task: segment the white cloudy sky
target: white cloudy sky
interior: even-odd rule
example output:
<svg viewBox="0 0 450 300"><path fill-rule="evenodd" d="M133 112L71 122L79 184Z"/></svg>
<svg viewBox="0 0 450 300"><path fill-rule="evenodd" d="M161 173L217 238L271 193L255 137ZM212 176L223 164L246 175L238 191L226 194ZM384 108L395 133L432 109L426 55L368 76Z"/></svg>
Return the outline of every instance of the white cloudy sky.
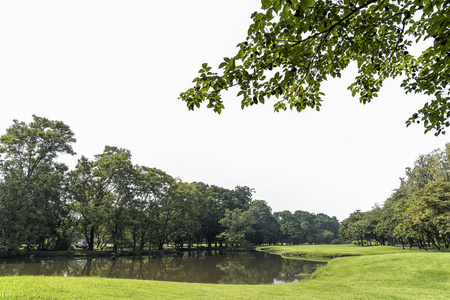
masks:
<svg viewBox="0 0 450 300"><path fill-rule="evenodd" d="M144 1L0 1L0 134L16 120L30 122L32 114L64 122L72 128L78 141L74 146L78 156L64 159L72 167L81 154L89 157L102 152L105 145L127 148L133 153L133 163L158 168L187 182L200 181L228 188L243 184L257 190L253 198L266 200L274 211L289 210L304 210L316 213L322 212L343 219L356 209L368 210L376 203L382 203L398 185L406 167L412 166L417 156L445 146L447 136L435 137L431 134L424 135L420 124L406 129L404 121L427 100L424 96L404 95L397 81L387 82L379 98L365 107L345 89L353 77L350 69L341 80L331 80L325 87L326 96L321 113L315 111L274 113L270 105L252 107L241 112L234 92L224 95L226 110L220 116L205 108L191 113L178 98L179 93L189 88L203 61L217 66L220 59L234 54L236 44L244 39L250 20L250 14L260 7L260 0L178 0L164 1L148 0Z"/></svg>

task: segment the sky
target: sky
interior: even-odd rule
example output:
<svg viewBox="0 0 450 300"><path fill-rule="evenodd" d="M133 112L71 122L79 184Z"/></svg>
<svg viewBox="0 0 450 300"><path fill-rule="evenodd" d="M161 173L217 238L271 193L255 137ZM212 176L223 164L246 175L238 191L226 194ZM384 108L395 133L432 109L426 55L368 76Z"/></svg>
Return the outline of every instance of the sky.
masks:
<svg viewBox="0 0 450 300"><path fill-rule="evenodd" d="M405 95L398 80L387 81L377 99L364 106L346 89L356 74L351 67L343 73L343 78L329 81L324 85L325 95L321 111L287 112L275 113L271 101L242 110L234 89L223 95L225 109L220 116L205 107L190 112L178 95L189 88L203 62L217 67L223 57L235 55L237 44L245 39L251 13L260 8L260 0L80 1L25 1L0 1L0 136L17 120L30 123L33 114L70 125L77 141L73 146L77 156L59 158L73 168L81 154L90 158L103 152L105 144L131 150L133 163L160 169L186 182L198 181L231 189L237 186L248 186L255 189L254 199L266 200L273 211L298 210L327 214L343 220L356 210L369 211L376 203L381 204L398 188L406 167L412 167L419 155L444 147L449 137L425 134L421 124L406 128L405 121L429 99L422 95Z"/></svg>

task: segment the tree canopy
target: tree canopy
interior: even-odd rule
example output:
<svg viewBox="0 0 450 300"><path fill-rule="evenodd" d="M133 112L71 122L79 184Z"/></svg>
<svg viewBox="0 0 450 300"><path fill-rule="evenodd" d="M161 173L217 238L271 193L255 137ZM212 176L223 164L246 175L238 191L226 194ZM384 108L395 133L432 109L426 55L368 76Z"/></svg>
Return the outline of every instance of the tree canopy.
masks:
<svg viewBox="0 0 450 300"><path fill-rule="evenodd" d="M185 101L190 111L204 103L219 114L224 107L221 93L236 85L242 108L265 102L272 97L275 112L288 109L300 111L310 108L320 110L324 94L321 90L321 84L332 77L340 77L343 70L353 62L357 64L358 73L353 82L348 88L354 96L359 95L359 102L366 104L376 97L386 79L400 76L403 80L401 86L408 93L418 93L430 96L424 106L406 121L407 125L423 122L426 132L434 130L436 135L443 133L450 124L449 98L450 29L450 1L422 0L357 0L262 0L261 10L252 14L253 23L249 26L247 39L237 45L237 53L229 57L225 57L218 67L221 73L217 73L206 62L202 65L193 87L180 94L180 99ZM418 54L413 53L419 48L424 51Z"/></svg>
<svg viewBox="0 0 450 300"><path fill-rule="evenodd" d="M41 248L53 247L54 248L67 247L67 230L63 224L67 214L64 195L65 177L68 167L55 161L59 154L75 154L71 145L76 141L74 134L64 122L54 121L33 115L33 121L28 124L14 120L14 124L6 130L6 134L0 136L0 244L4 245L7 250L16 250L21 243L30 244L37 244Z"/></svg>
<svg viewBox="0 0 450 300"><path fill-rule="evenodd" d="M365 212L355 211L346 219L342 221L339 230L341 237L348 240L357 239L362 246L366 242L376 241L381 244L388 243L392 245L397 244L416 246L426 249L431 246L440 249L450 247L450 180L449 176L450 170L449 162L450 156L450 144L446 144L445 150L437 149L428 154L419 156L412 168L406 168L406 178L401 178L401 185L384 203L381 207L377 205L370 211Z"/></svg>
<svg viewBox="0 0 450 300"><path fill-rule="evenodd" d="M21 248L45 250L68 250L74 244L84 246L90 250L103 249L111 244L113 252L125 248L143 252L145 247L163 249L165 244L170 243L180 250L187 245L206 243L209 249L213 244L240 246L251 244L270 244L279 242L282 237L288 242L307 243L331 243L337 237L338 220L322 214L295 213L289 228L294 230L289 232L282 231L281 218L277 218L266 201L253 199L254 190L246 186L236 186L233 190L200 182L186 183L158 169L133 164L131 152L126 149L105 145L103 152L90 159L82 155L73 170L57 159L62 154L75 154L71 145L77 141L70 127L61 122L33 116L33 121L29 124L15 120L13 125L0 138L0 256L3 250L17 254ZM331 224L337 226L333 232L326 232L324 224ZM292 237L296 230L302 230L303 236Z"/></svg>

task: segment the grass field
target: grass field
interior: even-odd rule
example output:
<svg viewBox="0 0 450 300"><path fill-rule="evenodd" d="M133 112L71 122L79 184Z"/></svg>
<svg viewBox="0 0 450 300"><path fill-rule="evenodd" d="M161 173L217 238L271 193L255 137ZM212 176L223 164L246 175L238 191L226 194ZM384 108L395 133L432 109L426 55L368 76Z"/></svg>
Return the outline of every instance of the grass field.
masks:
<svg viewBox="0 0 450 300"><path fill-rule="evenodd" d="M305 245L275 246L259 247L258 250L266 251L286 257L294 257L311 259L326 260L338 257L369 255L388 254L399 253L413 253L418 251L420 252L423 250L415 249L409 250L404 250L400 247L382 246L361 247L350 244L345 244L343 245Z"/></svg>
<svg viewBox="0 0 450 300"><path fill-rule="evenodd" d="M282 246L269 249L281 254L302 256L320 252L321 256L338 256L353 255L334 259L315 273L312 279L296 283L276 285L220 285L113 279L86 277L82 278L68 277L0 277L0 299L448 299L450 290L450 253L403 250L395 247L365 247L332 245L334 246Z"/></svg>

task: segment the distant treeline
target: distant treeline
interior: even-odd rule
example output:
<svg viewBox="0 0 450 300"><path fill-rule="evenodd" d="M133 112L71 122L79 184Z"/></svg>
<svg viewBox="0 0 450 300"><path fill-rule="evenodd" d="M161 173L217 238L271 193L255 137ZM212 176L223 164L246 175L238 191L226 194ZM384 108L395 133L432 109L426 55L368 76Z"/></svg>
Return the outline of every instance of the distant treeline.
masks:
<svg viewBox="0 0 450 300"><path fill-rule="evenodd" d="M400 187L384 202L383 206L376 205L372 210L366 212L356 211L341 223L340 232L343 238L359 240L359 244L377 242L381 244L415 246L425 249L429 247L434 247L440 250L444 247L449 249L450 241L450 144L446 144L445 150L438 149L426 155L420 155L415 162L414 167L406 169L406 178L401 178Z"/></svg>
<svg viewBox="0 0 450 300"><path fill-rule="evenodd" d="M85 239L88 249L102 249L111 244L114 250L125 248L141 251L145 249L162 249L167 242L181 249L185 244L204 243L209 247L213 246L288 243L330 243L338 238L339 223L336 217L299 211L292 213L288 211L273 213L265 201L252 199L252 189L245 186L238 186L232 190L199 182L187 183L173 177L161 170L132 164L130 150L107 146L101 154L95 155L93 161L82 155L73 171L56 159L62 154L75 155L71 145L76 141L70 128L62 122L35 116L30 124L14 120L13 124L0 139L0 249L14 252L22 248L45 250L61 250L70 249L76 240Z"/></svg>

